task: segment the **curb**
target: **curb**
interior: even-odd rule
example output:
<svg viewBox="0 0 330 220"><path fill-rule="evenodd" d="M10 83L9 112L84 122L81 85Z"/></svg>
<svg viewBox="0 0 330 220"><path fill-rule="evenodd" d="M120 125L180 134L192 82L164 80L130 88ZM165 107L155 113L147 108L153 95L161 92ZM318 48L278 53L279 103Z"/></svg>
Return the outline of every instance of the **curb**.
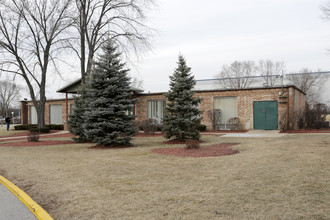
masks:
<svg viewBox="0 0 330 220"><path fill-rule="evenodd" d="M29 196L23 191L4 177L0 176L0 183L4 185L7 188L22 202L23 202L36 217L37 219L42 220L53 220L53 219L42 207L32 200L33 199Z"/></svg>

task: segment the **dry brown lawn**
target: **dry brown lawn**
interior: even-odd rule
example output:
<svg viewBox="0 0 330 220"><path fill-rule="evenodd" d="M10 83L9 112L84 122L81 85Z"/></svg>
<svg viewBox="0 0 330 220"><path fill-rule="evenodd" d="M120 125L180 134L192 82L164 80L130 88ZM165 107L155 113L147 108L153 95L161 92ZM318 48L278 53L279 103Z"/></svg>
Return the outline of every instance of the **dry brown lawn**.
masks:
<svg viewBox="0 0 330 220"><path fill-rule="evenodd" d="M54 219L330 219L330 134L290 134L281 138L229 138L206 135L201 139L207 142L201 145L232 142L241 144L235 146L241 153L229 156L196 158L185 158L152 153L151 149L170 146L161 144L165 140L161 137L145 138L135 138L134 143L140 147L104 150L87 148L90 144L77 144L58 146L36 147L0 147L0 174L12 181L24 190L37 202L47 210Z"/></svg>
<svg viewBox="0 0 330 220"><path fill-rule="evenodd" d="M0 124L0 138L5 136L18 134L21 133L22 133L27 131L17 130L18 131L14 130L6 131L5 124L2 128ZM12 130L12 125L11 128Z"/></svg>

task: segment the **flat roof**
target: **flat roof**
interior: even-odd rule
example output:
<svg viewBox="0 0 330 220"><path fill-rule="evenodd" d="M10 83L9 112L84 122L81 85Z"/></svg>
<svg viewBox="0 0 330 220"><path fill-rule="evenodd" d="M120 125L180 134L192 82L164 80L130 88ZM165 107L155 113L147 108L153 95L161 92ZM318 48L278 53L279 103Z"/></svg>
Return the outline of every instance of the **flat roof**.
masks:
<svg viewBox="0 0 330 220"><path fill-rule="evenodd" d="M289 88L291 87L299 91L305 95L307 94L305 93L299 89L299 88L294 85L284 85L286 86L266 87L254 87L238 89L216 89L198 90L192 90L196 93L205 92L218 92L233 91L237 91L254 90L271 89L276 89ZM162 95L168 92L150 92L148 93L142 93L138 95L142 95L145 96L150 95Z"/></svg>

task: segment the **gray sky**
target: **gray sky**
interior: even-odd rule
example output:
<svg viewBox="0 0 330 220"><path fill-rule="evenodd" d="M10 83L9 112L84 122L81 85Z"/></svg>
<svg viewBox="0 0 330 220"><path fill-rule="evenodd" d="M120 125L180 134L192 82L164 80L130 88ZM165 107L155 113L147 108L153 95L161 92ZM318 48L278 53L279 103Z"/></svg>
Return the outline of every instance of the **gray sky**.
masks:
<svg viewBox="0 0 330 220"><path fill-rule="evenodd" d="M330 23L321 19L322 15L319 6L325 1L319 0L208 0L203 1L191 0L158 0L158 9L148 14L150 18L148 24L159 31L152 40L153 44L153 51L148 53L144 58L135 63L135 67L131 67L131 75L136 76L144 81L143 85L146 92L168 91L169 77L176 67L179 53L183 54L196 79L214 78L223 65L228 65L235 61L268 59L285 62L287 73L296 72L305 67L315 70L320 69L326 71L330 70L330 53L326 50L330 48ZM48 85L48 91L55 90L78 78L80 73L69 69L64 71L62 80L49 78ZM47 98L61 97L53 92L47 92Z"/></svg>

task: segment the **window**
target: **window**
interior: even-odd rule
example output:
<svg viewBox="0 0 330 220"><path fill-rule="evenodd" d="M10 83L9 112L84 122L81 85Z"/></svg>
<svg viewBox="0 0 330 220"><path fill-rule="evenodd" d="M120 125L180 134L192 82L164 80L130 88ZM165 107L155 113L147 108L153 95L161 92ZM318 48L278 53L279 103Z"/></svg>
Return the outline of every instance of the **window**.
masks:
<svg viewBox="0 0 330 220"><path fill-rule="evenodd" d="M166 101L164 100L155 100L153 101L148 101L148 118L152 118L158 120L156 121L161 122L163 117L166 105Z"/></svg>
<svg viewBox="0 0 330 220"><path fill-rule="evenodd" d="M126 111L126 115L135 116L135 104L133 104L132 106L131 104L131 109L127 110Z"/></svg>
<svg viewBox="0 0 330 220"><path fill-rule="evenodd" d="M70 104L70 114L73 114L74 112L75 104Z"/></svg>
<svg viewBox="0 0 330 220"><path fill-rule="evenodd" d="M37 118L37 114L35 106L30 106L30 123L33 124L38 124Z"/></svg>
<svg viewBox="0 0 330 220"><path fill-rule="evenodd" d="M214 109L219 109L221 110L221 114L220 127L223 129L227 129L228 127L227 128L228 121L230 118L237 117L237 97L216 97L218 98L214 98Z"/></svg>
<svg viewBox="0 0 330 220"><path fill-rule="evenodd" d="M63 124L62 119L62 105L50 105L50 124Z"/></svg>

